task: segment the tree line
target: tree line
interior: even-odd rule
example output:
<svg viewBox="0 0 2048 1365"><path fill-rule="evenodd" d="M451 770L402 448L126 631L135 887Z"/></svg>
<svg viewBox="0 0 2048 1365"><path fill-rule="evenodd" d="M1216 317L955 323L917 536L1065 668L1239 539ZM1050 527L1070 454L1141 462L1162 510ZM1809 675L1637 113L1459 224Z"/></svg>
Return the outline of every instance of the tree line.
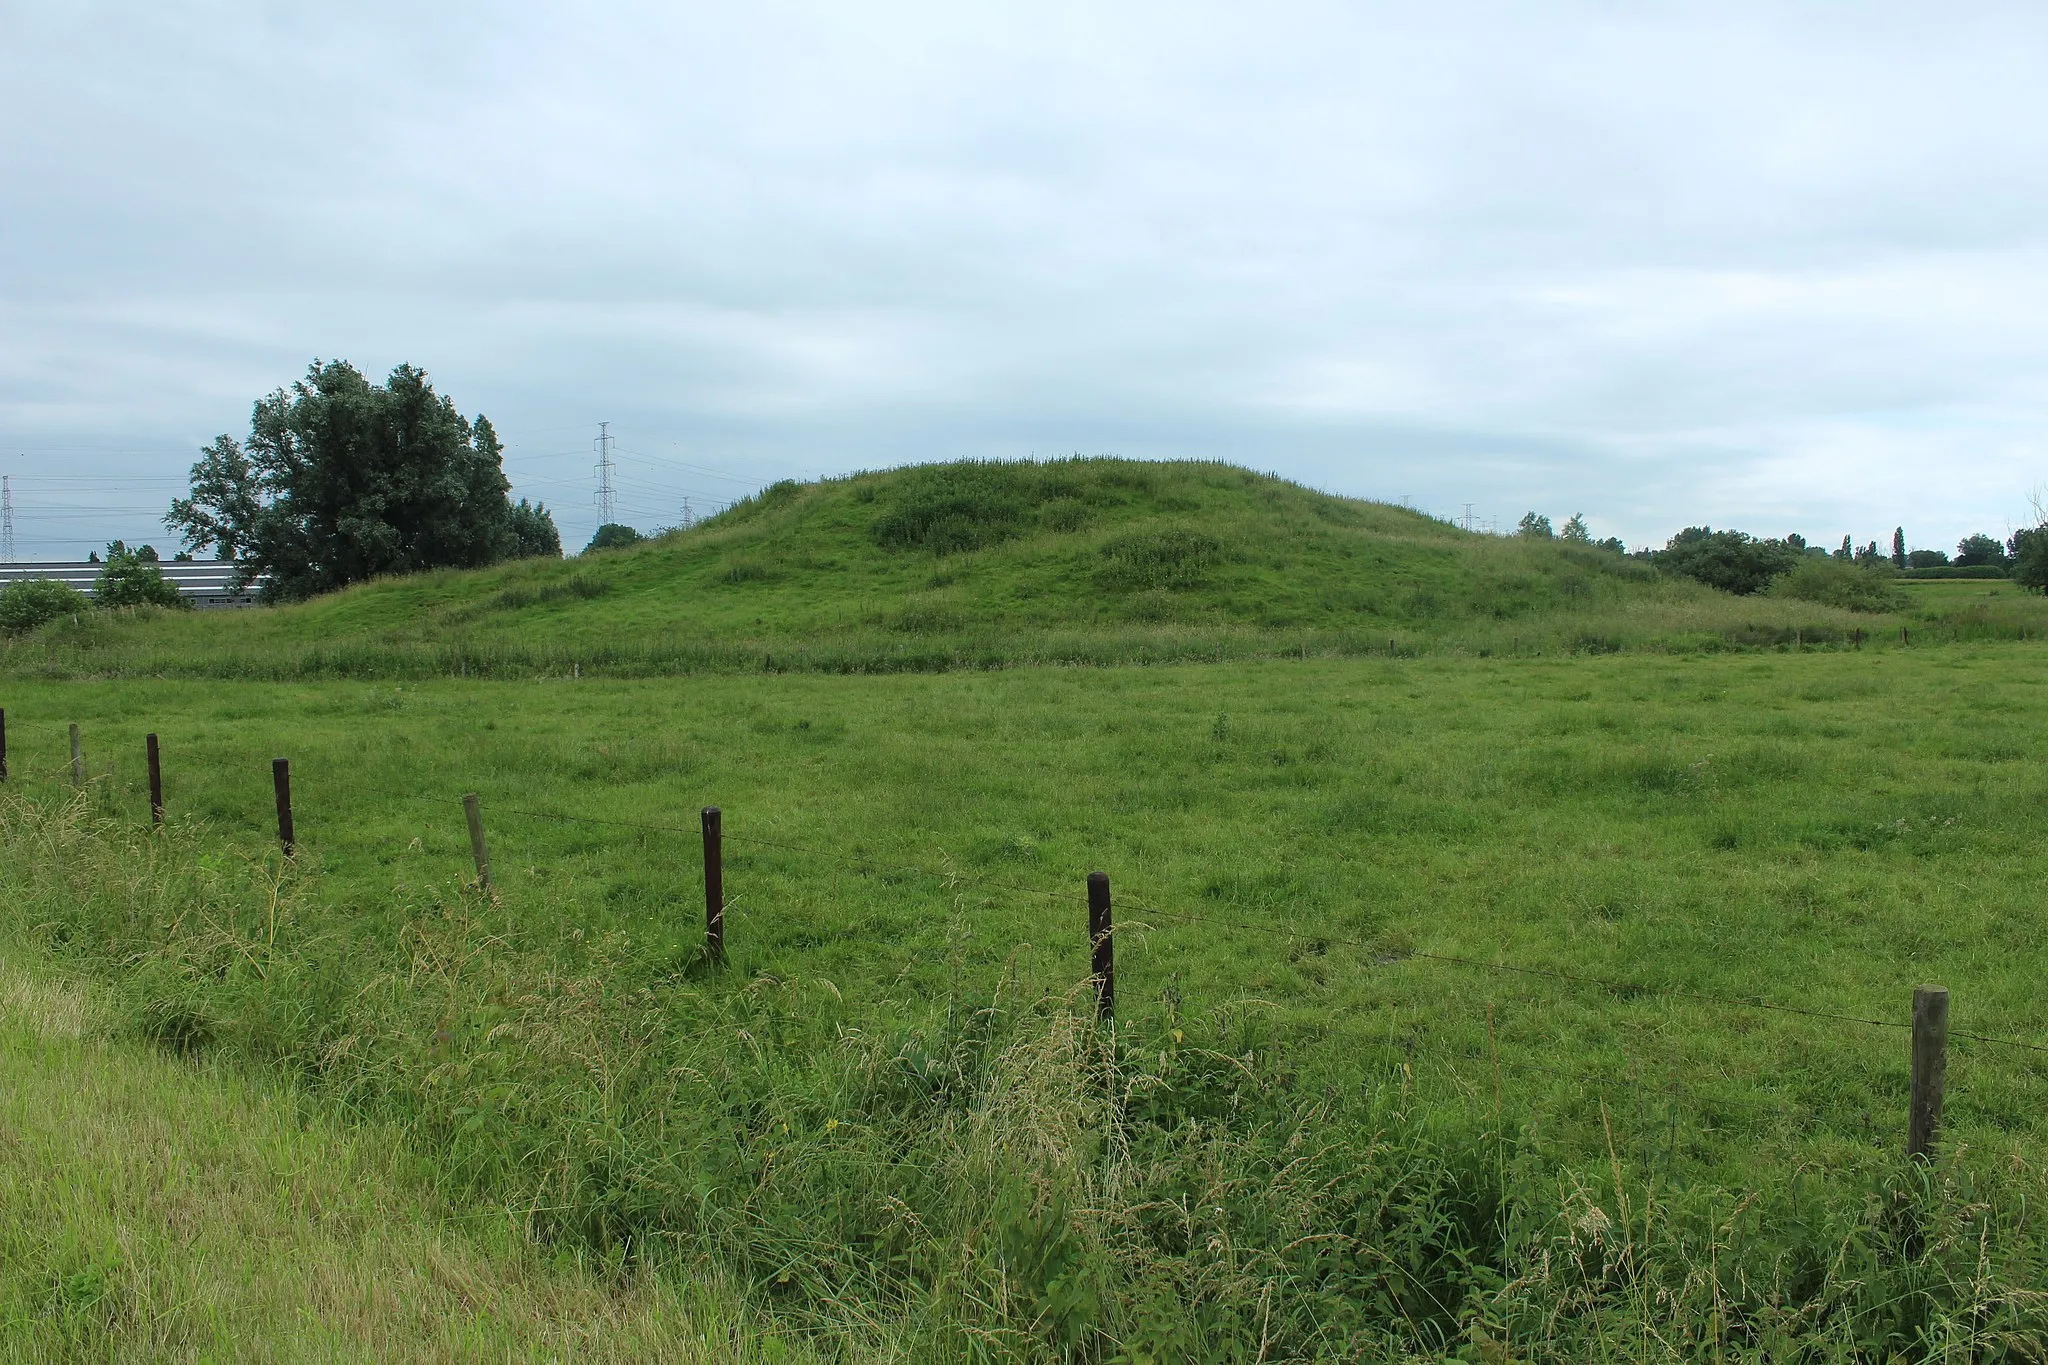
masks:
<svg viewBox="0 0 2048 1365"><path fill-rule="evenodd" d="M2008 541L1980 533L1962 538L1953 557L1941 550L1907 550L1904 528L1895 528L1889 552L1873 540L1859 547L1846 535L1837 549L1811 544L1797 532L1779 538L1754 536L1738 530L1695 526L1678 531L1663 547L1638 549L1630 556L1739 596L1790 587L1792 595L1839 601L1840 605L1879 604L1897 596L1883 584L1901 571L1953 568L1994 570L2031 589L2048 592L2048 525L2018 531ZM1531 511L1522 518L1515 534L1521 538L1579 543L1616 554L1630 553L1618 538L1593 540L1581 515L1575 515L1557 532L1548 517ZM1870 581L1863 584L1853 573L1865 574Z"/></svg>
<svg viewBox="0 0 2048 1365"><path fill-rule="evenodd" d="M164 520L194 550L208 549L239 566L235 589L256 583L265 601L298 600L375 577L443 568L477 568L511 559L561 556L560 532L543 504L511 500L499 441L488 417L465 418L418 367L401 363L378 385L346 361L313 361L303 378L256 401L247 437L217 436L192 467L188 496L174 499ZM1890 575L1903 570L1987 567L2007 572L2025 586L2048 592L2048 523L2001 540L1981 533L1962 539L1953 558L1939 550L1907 550L1903 528L1895 530L1888 555L1873 541L1859 548L1846 536L1837 550L1811 545L1797 533L1775 538L1699 525L1681 530L1661 548L1633 552L1666 571L1736 594L1772 591L1870 609L1888 609L1899 602ZM115 542L97 596L102 605L178 604L178 593L156 570L154 549L129 550ZM1554 528L1549 517L1532 511L1521 517L1515 535L1621 555L1631 553L1619 538L1594 539L1582 513ZM640 538L632 528L607 524L592 539L590 551L622 546ZM43 587L38 612L73 610Z"/></svg>

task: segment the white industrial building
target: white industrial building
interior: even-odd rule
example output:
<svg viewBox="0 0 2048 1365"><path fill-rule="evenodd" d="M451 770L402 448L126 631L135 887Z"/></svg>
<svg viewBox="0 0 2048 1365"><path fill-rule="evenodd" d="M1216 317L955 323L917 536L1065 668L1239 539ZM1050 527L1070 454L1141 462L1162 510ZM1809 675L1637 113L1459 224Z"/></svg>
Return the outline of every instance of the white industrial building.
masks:
<svg viewBox="0 0 2048 1365"><path fill-rule="evenodd" d="M231 593L228 587L238 567L230 560L163 560L157 564L165 579L175 584L184 598L196 609L246 608L258 602L258 586L252 582ZM50 579L62 582L89 596L105 564L91 561L0 564L0 585L23 579Z"/></svg>

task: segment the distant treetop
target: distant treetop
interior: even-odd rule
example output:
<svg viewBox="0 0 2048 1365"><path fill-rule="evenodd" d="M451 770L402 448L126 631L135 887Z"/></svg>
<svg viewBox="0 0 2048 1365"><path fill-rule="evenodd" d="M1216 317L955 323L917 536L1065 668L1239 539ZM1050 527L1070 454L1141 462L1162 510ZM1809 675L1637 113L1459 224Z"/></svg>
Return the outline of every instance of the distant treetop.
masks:
<svg viewBox="0 0 2048 1365"><path fill-rule="evenodd" d="M582 553L623 548L639 542L645 538L634 528L620 523L607 523L600 526Z"/></svg>

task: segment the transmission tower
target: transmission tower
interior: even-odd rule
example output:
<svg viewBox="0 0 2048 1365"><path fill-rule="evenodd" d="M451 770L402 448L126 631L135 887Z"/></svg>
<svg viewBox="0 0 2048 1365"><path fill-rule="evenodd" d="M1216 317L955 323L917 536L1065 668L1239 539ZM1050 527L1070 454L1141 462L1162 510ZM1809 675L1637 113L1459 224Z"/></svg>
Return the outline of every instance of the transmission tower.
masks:
<svg viewBox="0 0 2048 1365"><path fill-rule="evenodd" d="M16 546L11 487L11 481L8 476L0 475L0 562L11 565L16 562Z"/></svg>
<svg viewBox="0 0 2048 1365"><path fill-rule="evenodd" d="M612 473L615 467L610 454L612 439L608 433L608 422L600 422L600 435L594 442L599 457L595 469L598 479L598 490L594 499L599 506L601 524L612 524L614 520L614 492L612 484Z"/></svg>

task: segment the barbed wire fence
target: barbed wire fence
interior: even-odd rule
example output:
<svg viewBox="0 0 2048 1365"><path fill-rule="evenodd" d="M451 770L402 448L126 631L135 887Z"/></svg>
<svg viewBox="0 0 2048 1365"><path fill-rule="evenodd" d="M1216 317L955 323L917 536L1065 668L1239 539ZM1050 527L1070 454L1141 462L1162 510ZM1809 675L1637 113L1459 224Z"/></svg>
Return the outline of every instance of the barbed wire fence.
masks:
<svg viewBox="0 0 2048 1365"><path fill-rule="evenodd" d="M1127 893L1112 896L1109 876L1099 871L1087 873L1076 891L1058 891L963 872L958 866L929 867L861 853L849 855L799 842L727 829L721 807L704 807L697 828L668 822L579 814L483 800L477 792L401 791L323 773L322 790L342 788L355 794L463 813L477 885L494 895L485 814L701 841L705 906L703 958L715 966L728 960L723 845L775 851L860 875L926 878L947 885L1086 909L1086 933L1076 933L1090 955L1085 984L1100 1024L1113 1026L1116 1015L1115 950L1119 933L1148 932L1160 921L1221 932L1346 946L1373 967L1420 961L1467 972L1605 993L1619 998L1682 1001L1723 1011L1791 1016L1831 1024L1909 1035L1911 1064L1906 1149L1911 1156L1932 1156L1942 1122L1950 1040L1962 1040L2028 1060L2027 1075L2039 1077L2048 1044L1950 1027L1947 988L1917 986L1909 1019L1884 1018L1791 1004L1757 995L1735 994L1389 944L1321 926L1265 922L1163 906ZM69 726L70 754L65 764L27 770L9 766L5 711L0 709L0 783L20 787L23 777L49 785L67 782L75 791L112 775L111 767L89 779L78 726ZM272 764L277 839L286 858L297 858L300 846L288 759L279 756ZM1505 1060L1506 1069L1578 1085L1605 1087L1615 1084L1613 1075L1551 1066L1524 1054ZM154 732L146 737L145 756L151 824L160 829L166 820L160 745ZM1494 1036L1493 1002L1488 1001L1486 1027L1496 1110L1504 1062ZM1666 1076L1666 1090L1676 1092L1683 1083L1675 1071ZM1140 916L1116 925L1119 909Z"/></svg>

